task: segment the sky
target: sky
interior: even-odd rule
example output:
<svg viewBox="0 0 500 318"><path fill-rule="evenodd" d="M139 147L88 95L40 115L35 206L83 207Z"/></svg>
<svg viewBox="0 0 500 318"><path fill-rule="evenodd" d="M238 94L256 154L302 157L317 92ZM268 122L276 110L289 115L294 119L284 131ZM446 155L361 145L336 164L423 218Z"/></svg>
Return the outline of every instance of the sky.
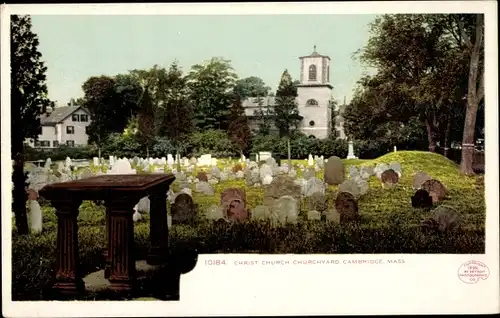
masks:
<svg viewBox="0 0 500 318"><path fill-rule="evenodd" d="M365 72L374 72L352 58L352 54L365 45L369 37L369 23L375 19L376 15L363 14L349 15L193 15L189 16L171 15L136 15L32 15L33 31L38 35L40 43L39 48L47 67L47 84L50 99L55 101L58 106L65 106L70 98L83 97L82 85L89 77L103 75L113 76L134 69L146 69L157 65L167 68L176 59L186 74L193 64L201 63L213 57L222 57L229 60L239 78L258 76L275 92L283 71L287 68L294 80L300 77L300 57L312 53L315 44L318 53L329 56L331 60L330 80L333 86L333 97L341 102L350 100L357 81Z"/></svg>

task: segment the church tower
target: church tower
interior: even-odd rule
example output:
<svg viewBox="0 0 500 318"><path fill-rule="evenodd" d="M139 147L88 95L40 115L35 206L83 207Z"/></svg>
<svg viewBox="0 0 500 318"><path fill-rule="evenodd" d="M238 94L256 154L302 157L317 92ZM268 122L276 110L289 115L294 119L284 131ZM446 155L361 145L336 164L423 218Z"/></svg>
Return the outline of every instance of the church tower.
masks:
<svg viewBox="0 0 500 318"><path fill-rule="evenodd" d="M330 83L330 57L321 55L316 52L316 45L311 55L300 57L301 63L300 84L297 85L297 99L299 112L303 118L301 125L301 131L308 135L318 138L326 138L329 134L331 122L331 113L330 104L333 86Z"/></svg>

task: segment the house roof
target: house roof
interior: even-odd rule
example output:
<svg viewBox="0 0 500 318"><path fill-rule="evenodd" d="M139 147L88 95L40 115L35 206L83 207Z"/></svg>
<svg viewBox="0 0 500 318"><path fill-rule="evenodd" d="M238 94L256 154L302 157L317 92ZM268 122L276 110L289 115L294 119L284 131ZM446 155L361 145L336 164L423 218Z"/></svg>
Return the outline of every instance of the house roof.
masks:
<svg viewBox="0 0 500 318"><path fill-rule="evenodd" d="M273 96L268 96L264 97L249 97L242 101L242 106L245 107L258 107L259 105L259 98L261 99L263 108L264 107L269 106L274 106L275 104L275 97Z"/></svg>
<svg viewBox="0 0 500 318"><path fill-rule="evenodd" d="M88 111L84 108L80 106L66 106L62 107L55 107L51 112L41 116L41 125L50 126L50 125L54 125L61 122L76 111L80 109L81 109L88 113Z"/></svg>

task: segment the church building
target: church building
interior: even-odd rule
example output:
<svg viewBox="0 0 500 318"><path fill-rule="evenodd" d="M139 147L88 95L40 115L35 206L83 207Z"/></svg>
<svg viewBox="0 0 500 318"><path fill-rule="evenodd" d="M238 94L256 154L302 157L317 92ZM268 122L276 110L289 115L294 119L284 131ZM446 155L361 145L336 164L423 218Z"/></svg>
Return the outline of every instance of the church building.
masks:
<svg viewBox="0 0 500 318"><path fill-rule="evenodd" d="M316 53L316 45L311 55L299 57L301 65L300 82L296 85L298 97L296 99L298 107L299 113L303 118L300 124L300 131L311 137L320 138L325 138L329 136L331 131L334 124L337 138L345 138L342 116L337 116L336 120L332 120L332 110L329 103L332 99L332 91L333 87L330 83L330 57ZM245 109L245 113L249 119L250 128L254 130L258 129L259 117L256 113L260 110L272 109L275 104L275 97L270 96L261 98L251 97L244 100L242 104ZM341 106L337 111L343 112L344 107Z"/></svg>

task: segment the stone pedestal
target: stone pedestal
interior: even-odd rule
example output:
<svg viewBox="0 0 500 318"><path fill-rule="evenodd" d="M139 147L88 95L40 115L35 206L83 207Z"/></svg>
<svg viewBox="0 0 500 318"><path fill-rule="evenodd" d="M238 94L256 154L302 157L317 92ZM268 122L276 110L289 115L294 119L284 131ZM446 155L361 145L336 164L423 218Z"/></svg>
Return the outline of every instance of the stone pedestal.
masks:
<svg viewBox="0 0 500 318"><path fill-rule="evenodd" d="M103 252L105 260L105 277L110 281L110 290L119 292L132 290L135 286L136 276L134 248L134 238L133 207L142 197L150 196L152 205L151 210L151 250L148 258L152 263L161 264L165 262L168 254L168 223L166 211L166 194L175 177L171 174L153 174L149 175L104 175L66 182L47 185L39 191L40 195L51 202L57 211L58 221L56 275L54 289L66 295L75 295L84 292L84 286L79 266L78 243L78 228L77 219L79 206L83 200L104 200L106 208L106 230L107 248Z"/></svg>

